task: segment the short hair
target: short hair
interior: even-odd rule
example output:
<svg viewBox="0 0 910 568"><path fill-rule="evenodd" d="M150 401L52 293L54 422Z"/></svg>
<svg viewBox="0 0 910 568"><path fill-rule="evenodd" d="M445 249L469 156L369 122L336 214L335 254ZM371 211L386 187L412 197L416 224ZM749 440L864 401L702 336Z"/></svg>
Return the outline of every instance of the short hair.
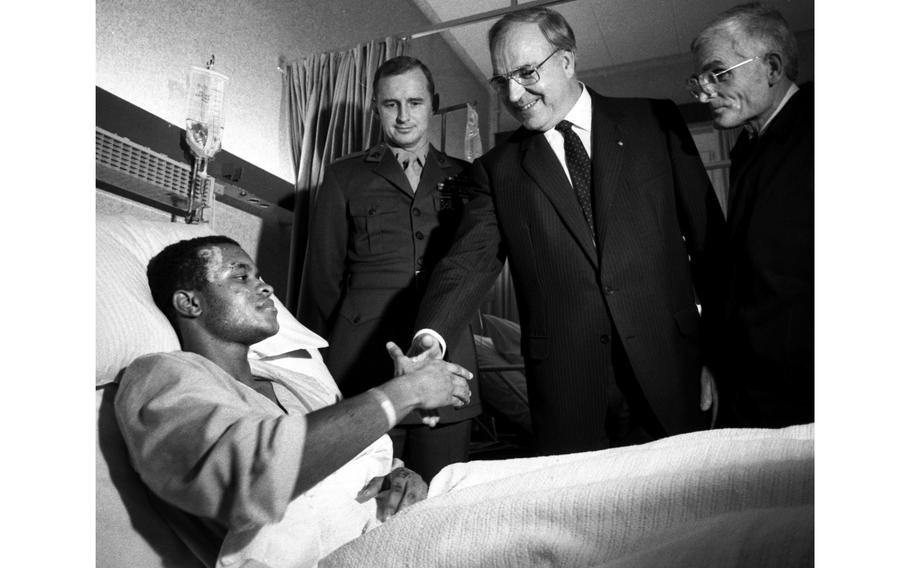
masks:
<svg viewBox="0 0 910 568"><path fill-rule="evenodd" d="M413 69L420 69L423 73L427 81L427 86L432 99L435 92L435 84L431 73L428 67L421 61L415 58L408 56L397 56L383 62L375 73L372 86L373 92L372 98L375 102L379 81L384 77L401 75Z"/></svg>
<svg viewBox="0 0 910 568"><path fill-rule="evenodd" d="M536 23L543 35L554 48L572 52L576 52L576 42L574 32L562 14L554 10L539 7L520 10L506 14L493 25L488 32L488 46L491 53L493 53L495 45L512 26L519 23Z"/></svg>
<svg viewBox="0 0 910 568"><path fill-rule="evenodd" d="M240 246L235 240L222 235L208 235L180 241L167 246L149 261L146 273L153 299L157 307L163 312L179 335L179 330L176 323L176 314L172 302L173 294L178 290L200 290L206 282L205 276L208 261L198 254L200 250L215 245L229 245Z"/></svg>
<svg viewBox="0 0 910 568"><path fill-rule="evenodd" d="M798 76L798 49L796 39L787 22L779 11L756 2L752 2L733 7L721 13L709 23L691 43L690 50L695 53L717 33L729 33L734 39L734 47L742 40L750 40L760 42L765 49L778 52L782 55L785 76L795 83Z"/></svg>

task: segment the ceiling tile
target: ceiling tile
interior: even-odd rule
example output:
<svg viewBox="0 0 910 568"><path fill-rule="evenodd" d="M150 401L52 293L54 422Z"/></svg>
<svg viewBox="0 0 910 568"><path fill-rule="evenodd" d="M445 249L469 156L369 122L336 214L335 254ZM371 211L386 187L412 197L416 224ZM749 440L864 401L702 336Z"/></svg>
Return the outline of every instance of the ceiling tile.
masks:
<svg viewBox="0 0 910 568"><path fill-rule="evenodd" d="M706 23L722 11L738 4L741 0L577 0L552 6L566 17L575 32L579 56L578 71L633 65L671 56L687 54L690 42ZM412 0L434 24L510 6L511 0ZM492 73L486 41L486 34L493 20L451 29L451 33L454 39L461 44L474 65L488 78ZM814 4L812 0L765 0L764 3L780 10L795 32L814 29Z"/></svg>

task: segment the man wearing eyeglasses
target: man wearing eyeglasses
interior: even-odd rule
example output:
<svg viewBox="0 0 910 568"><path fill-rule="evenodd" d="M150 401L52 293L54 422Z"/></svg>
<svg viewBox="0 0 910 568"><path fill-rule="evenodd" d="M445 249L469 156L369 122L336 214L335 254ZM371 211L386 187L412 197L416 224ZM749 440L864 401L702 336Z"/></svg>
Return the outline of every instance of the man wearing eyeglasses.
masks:
<svg viewBox="0 0 910 568"><path fill-rule="evenodd" d="M723 229L723 215L683 119L671 101L604 98L579 82L575 74L576 48L573 30L559 13L542 7L512 12L493 25L488 36L495 76L489 81L505 107L522 125L509 139L475 161L469 173L475 186L453 246L434 272L419 312L412 352L437 352L476 309L508 258L516 287L532 421L539 453L564 453L631 444L708 427L714 386L702 380L696 291L703 304L711 302L712 246Z"/></svg>
<svg viewBox="0 0 910 568"><path fill-rule="evenodd" d="M722 129L744 127L731 153L730 190L728 215L729 241L725 252L720 310L705 313L709 367L716 376L721 398L718 423L725 426L777 427L814 421L814 275L813 271L814 121L812 84L796 87L798 64L796 39L779 12L754 3L735 7L721 14L704 29L692 43L696 74L689 78L688 88L697 100L711 107L715 127Z"/></svg>

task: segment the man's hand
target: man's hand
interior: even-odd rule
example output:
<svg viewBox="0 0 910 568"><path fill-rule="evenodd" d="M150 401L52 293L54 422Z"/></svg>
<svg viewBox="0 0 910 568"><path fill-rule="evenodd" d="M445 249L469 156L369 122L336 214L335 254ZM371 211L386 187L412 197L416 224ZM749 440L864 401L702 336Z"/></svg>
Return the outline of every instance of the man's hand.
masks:
<svg viewBox="0 0 910 568"><path fill-rule="evenodd" d="M413 353L417 349L423 349L415 356L407 357L395 343L391 342L386 344L387 350L394 363L396 377L411 376L418 379L426 376L427 372L432 372L435 364L443 364L442 369L447 370L455 375L450 395L451 401L440 404L431 404L422 409L418 410L424 424L433 427L438 423L439 419L438 413L435 408L452 405L459 409L470 401L471 392L465 381L470 379L474 376L462 367L441 361L441 348L435 338L428 334L423 334L415 338L409 353Z"/></svg>
<svg viewBox="0 0 910 568"><path fill-rule="evenodd" d="M710 428L714 427L717 416L719 402L719 398L715 382L713 375L707 367L703 366L701 374L701 395L700 410L705 411L711 409L712 413Z"/></svg>
<svg viewBox="0 0 910 568"><path fill-rule="evenodd" d="M402 461L396 458L393 462L393 469L387 476L374 478L357 494L357 501L362 503L375 497L377 501L377 518L383 522L391 516L409 506L426 498L428 487L426 482L415 472L404 467Z"/></svg>
<svg viewBox="0 0 910 568"><path fill-rule="evenodd" d="M433 358L438 359L442 358L442 347L437 339L432 334L424 333L414 338L408 352L408 356L415 358Z"/></svg>
<svg viewBox="0 0 910 568"><path fill-rule="evenodd" d="M414 338L408 354L414 361L428 358L437 359L442 359L442 348L436 338L429 334L424 333ZM422 422L431 428L435 427L438 423L440 419L437 410L419 410Z"/></svg>
<svg viewBox="0 0 910 568"><path fill-rule="evenodd" d="M407 355L394 343L390 342L386 344L387 350L394 363L394 376L398 377L413 371L419 362L431 359L442 359L442 354L441 347L436 339L428 334L422 334L414 339Z"/></svg>

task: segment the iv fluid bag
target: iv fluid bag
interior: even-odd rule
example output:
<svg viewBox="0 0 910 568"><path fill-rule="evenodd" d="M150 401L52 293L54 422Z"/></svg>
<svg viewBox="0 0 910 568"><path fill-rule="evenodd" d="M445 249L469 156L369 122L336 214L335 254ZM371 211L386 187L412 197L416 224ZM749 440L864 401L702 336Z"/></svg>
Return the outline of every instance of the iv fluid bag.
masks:
<svg viewBox="0 0 910 568"><path fill-rule="evenodd" d="M187 102L186 135L187 142L194 154L200 158L212 158L221 148L221 141L224 123L223 112L224 91L228 78L224 75L205 69L197 67L190 67Z"/></svg>
<svg viewBox="0 0 910 568"><path fill-rule="evenodd" d="M483 153L479 127L479 118L475 108L472 104L467 103L466 108L467 112L465 138L465 159L470 162L473 162L475 158L480 157Z"/></svg>

